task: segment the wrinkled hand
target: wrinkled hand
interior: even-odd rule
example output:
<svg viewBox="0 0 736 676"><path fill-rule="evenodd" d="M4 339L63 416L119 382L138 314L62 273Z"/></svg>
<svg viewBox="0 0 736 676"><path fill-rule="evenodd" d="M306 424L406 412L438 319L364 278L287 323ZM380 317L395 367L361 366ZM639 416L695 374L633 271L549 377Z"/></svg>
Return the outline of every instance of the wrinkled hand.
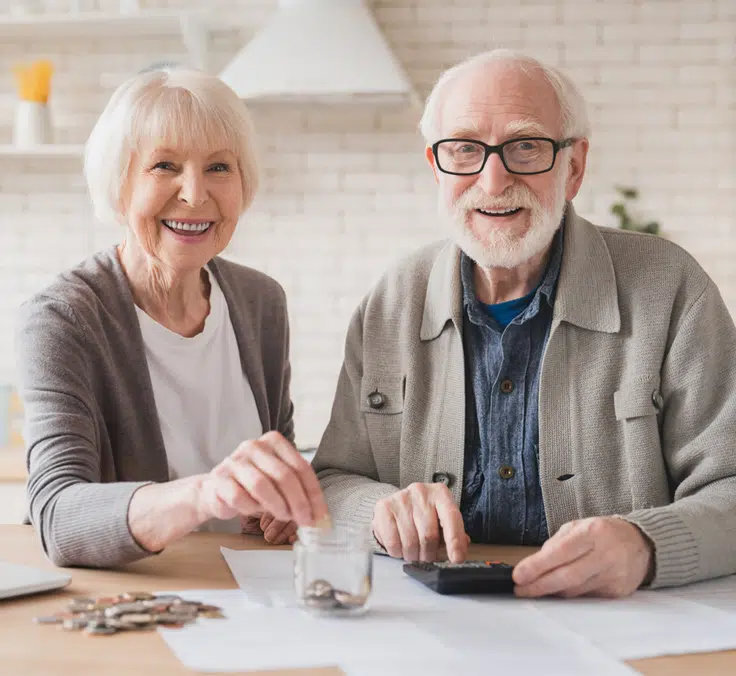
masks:
<svg viewBox="0 0 736 676"><path fill-rule="evenodd" d="M312 467L280 432L271 431L256 440L244 442L229 456L203 478L199 499L203 521L211 518L228 519L238 516L251 516L264 513L272 515L281 522L295 521L298 525L311 526L328 512L324 496Z"/></svg>
<svg viewBox="0 0 736 676"><path fill-rule="evenodd" d="M513 574L517 596L532 597L551 595L570 597L587 595L615 598L629 596L640 586L647 576L653 561L653 545L638 527L618 517L594 517L567 523L535 553L516 565Z"/></svg>
<svg viewBox="0 0 736 676"><path fill-rule="evenodd" d="M256 514L256 515L245 517L242 522L242 533L252 535L262 535L267 542L274 545L292 544L296 541L297 537L296 533L298 526L295 521L290 521L286 522L277 520L270 514Z"/></svg>
<svg viewBox="0 0 736 676"><path fill-rule="evenodd" d="M381 500L376 504L372 525L374 535L390 556L411 561L436 561L439 547L444 539L449 559L453 562L461 562L465 560L470 539L465 532L461 513L456 505L448 488L442 484L415 483L389 497Z"/></svg>

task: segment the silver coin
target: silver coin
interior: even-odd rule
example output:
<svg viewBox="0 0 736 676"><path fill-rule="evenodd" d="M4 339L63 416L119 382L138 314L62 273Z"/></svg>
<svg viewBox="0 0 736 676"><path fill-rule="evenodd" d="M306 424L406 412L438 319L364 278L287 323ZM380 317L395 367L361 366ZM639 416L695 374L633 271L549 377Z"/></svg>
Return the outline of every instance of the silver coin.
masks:
<svg viewBox="0 0 736 676"><path fill-rule="evenodd" d="M326 597L306 596L303 601L307 607L319 610L330 610L338 607L339 605L334 596Z"/></svg>
<svg viewBox="0 0 736 676"><path fill-rule="evenodd" d="M38 617L34 617L32 622L39 624L60 624L63 622L63 618L55 616L42 616Z"/></svg>
<svg viewBox="0 0 736 676"><path fill-rule="evenodd" d="M115 628L103 625L91 625L85 628L84 632L89 635L109 635L116 634L118 630Z"/></svg>
<svg viewBox="0 0 736 676"><path fill-rule="evenodd" d="M334 590L330 583L322 579L318 579L309 584L305 591L305 596L311 598L319 599L320 598L333 598Z"/></svg>
<svg viewBox="0 0 736 676"><path fill-rule="evenodd" d="M361 595L355 595L339 590L335 590L334 595L336 602L346 608L355 608L362 607L367 602L367 596Z"/></svg>
<svg viewBox="0 0 736 676"><path fill-rule="evenodd" d="M63 621L62 626L64 630L71 631L77 631L82 629L86 627L87 623L86 619L82 618L74 617L76 618L68 618Z"/></svg>

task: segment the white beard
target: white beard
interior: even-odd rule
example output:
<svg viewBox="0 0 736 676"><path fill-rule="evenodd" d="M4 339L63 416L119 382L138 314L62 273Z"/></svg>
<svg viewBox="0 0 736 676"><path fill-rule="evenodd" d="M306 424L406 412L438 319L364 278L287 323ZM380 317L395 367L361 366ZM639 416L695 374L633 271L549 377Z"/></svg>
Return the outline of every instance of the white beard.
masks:
<svg viewBox="0 0 736 676"><path fill-rule="evenodd" d="M566 205L565 188L569 172L568 168L559 173L554 189L552 202L548 205L542 204L526 186L515 184L508 189L498 198L489 198L480 188L473 186L464 192L451 208L447 208L440 197L439 206L440 218L449 225L456 243L475 263L484 268L514 268L526 262L547 248L560 226ZM525 207L530 211L530 226L524 234L519 236L505 229L492 227L492 217L488 218L490 227L482 233L482 241L470 228L470 217L475 209L496 210Z"/></svg>

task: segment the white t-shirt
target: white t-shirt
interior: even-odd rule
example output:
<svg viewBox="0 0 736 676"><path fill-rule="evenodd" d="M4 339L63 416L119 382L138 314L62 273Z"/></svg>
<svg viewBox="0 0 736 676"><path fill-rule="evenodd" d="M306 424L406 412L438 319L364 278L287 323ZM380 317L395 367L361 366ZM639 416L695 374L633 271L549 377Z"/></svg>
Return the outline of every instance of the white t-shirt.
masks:
<svg viewBox="0 0 736 676"><path fill-rule="evenodd" d="M251 387L243 370L235 334L224 295L214 276L208 272L211 287L210 308L202 333L188 339L167 329L136 306L171 478L176 479L208 472L229 455L243 441L260 437L263 430ZM228 521L212 520L199 529L227 532L240 532L240 518Z"/></svg>

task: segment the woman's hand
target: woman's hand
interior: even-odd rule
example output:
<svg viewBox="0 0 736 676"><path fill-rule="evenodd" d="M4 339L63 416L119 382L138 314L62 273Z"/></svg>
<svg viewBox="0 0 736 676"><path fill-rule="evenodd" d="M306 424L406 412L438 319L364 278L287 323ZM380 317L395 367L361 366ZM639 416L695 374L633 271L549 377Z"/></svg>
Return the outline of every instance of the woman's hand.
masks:
<svg viewBox="0 0 736 676"><path fill-rule="evenodd" d="M288 531L290 537L295 531L297 526L311 526L327 514L327 506L316 476L311 466L292 445L279 432L271 431L256 440L243 442L235 451L203 478L200 494L200 510L202 522L212 518L229 519L238 516L271 515L275 522L266 524L265 533L274 538Z"/></svg>

